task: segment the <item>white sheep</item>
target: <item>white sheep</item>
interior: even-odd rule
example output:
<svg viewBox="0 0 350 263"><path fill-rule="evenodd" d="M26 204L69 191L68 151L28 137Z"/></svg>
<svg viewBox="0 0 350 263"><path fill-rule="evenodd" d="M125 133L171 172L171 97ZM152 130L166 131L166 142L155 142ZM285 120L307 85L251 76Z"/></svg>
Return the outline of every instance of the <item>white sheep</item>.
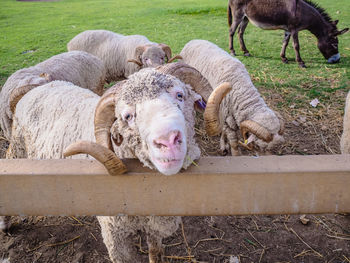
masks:
<svg viewBox="0 0 350 263"><path fill-rule="evenodd" d="M230 94L226 96L220 106L220 111L218 106L213 105L210 117L204 115L208 134L215 135L221 133L220 147L223 154L231 150L232 155L239 155L238 144L251 150L254 144L262 152L270 150L273 147L283 142L283 122L275 112L268 107L259 93L253 84L247 71L243 64L237 59L232 57L225 51L216 45L206 40L192 40L185 45L180 54L184 62L198 70L209 82L213 88L224 82L229 82L232 86ZM238 143L238 131L240 127L244 142ZM247 133L251 134L247 137ZM208 109L207 113L211 112Z"/></svg>
<svg viewBox="0 0 350 263"><path fill-rule="evenodd" d="M346 103L344 111L343 131L342 137L341 138L340 145L341 153L344 154L350 154L350 93L349 91L346 99Z"/></svg>
<svg viewBox="0 0 350 263"><path fill-rule="evenodd" d="M93 54L101 59L104 63L107 71L106 78L106 82L116 81L124 79L130 75L144 67L155 67L174 60L179 57L177 56L171 59L171 50L169 46L165 44L160 44L152 42L142 35L132 35L126 36L105 30L87 30L74 37L67 45L67 50L82 50Z"/></svg>
<svg viewBox="0 0 350 263"><path fill-rule="evenodd" d="M195 83L205 83L196 72L188 67L181 71L178 66L182 63L174 63L158 69L144 69L130 76L128 80L120 82L111 88L100 98L89 90L83 89L66 82L56 81L36 88L27 93L17 104L14 119L12 137L6 158L62 158L65 148L69 146L65 153L66 156L78 153L89 153L104 164L111 174L123 172L124 168L113 152L120 158L138 158L144 165L157 170L166 175L176 174L182 168L187 168L193 160L198 159L200 155L200 150L194 139L194 126L195 122L194 103L202 98L189 85L185 84L178 79L168 74L172 74L186 80L193 77ZM117 216L113 217L99 216L98 220L101 226L102 235L112 261L121 263L136 262L144 262L141 255L137 253L133 240L138 230L146 231L150 262L160 262L162 253L162 239L174 233L178 228L181 218L177 217L142 216ZM78 139L89 141L75 143ZM97 144L92 143L96 139Z"/></svg>
<svg viewBox="0 0 350 263"><path fill-rule="evenodd" d="M105 69L101 60L97 57L83 51L72 51L56 55L32 67L22 69L17 71L10 76L2 88L0 94L0 126L4 133L5 138L9 140L11 132L12 114L14 107L9 103L10 99L10 93L15 94L17 90L26 91L54 80L62 80L70 82L83 88L89 89L100 95L102 94L105 81Z"/></svg>

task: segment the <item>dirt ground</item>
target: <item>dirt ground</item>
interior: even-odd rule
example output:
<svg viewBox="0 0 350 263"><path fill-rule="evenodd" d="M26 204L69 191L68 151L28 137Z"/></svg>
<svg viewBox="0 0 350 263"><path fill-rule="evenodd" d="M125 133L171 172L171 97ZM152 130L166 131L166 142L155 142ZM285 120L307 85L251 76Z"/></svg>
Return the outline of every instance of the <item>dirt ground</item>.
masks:
<svg viewBox="0 0 350 263"><path fill-rule="evenodd" d="M319 262L350 263L350 215L339 214L329 215L305 215L309 221L305 226L300 219L300 215L264 215L242 216L184 217L182 227L172 236L162 241L166 247L165 251L168 262L225 262L230 263L285 262ZM58 262L84 262L89 263L110 262L106 249L102 241L97 220L93 217L12 217L12 226L9 233L0 233L0 260L9 258L11 263ZM345 93L336 94L336 98L344 98L342 101L334 100L331 105L326 106L321 104L315 108L305 105L303 109L291 107L287 109L278 109L276 105L284 99L281 95L260 89L265 99L270 106L281 113L286 122L285 136L286 140L283 146L273 150L275 154L283 155L290 154L339 154L339 141L342 130L342 109L344 105ZM201 139L201 148L204 155L218 155L217 143L219 138L210 138L205 135L201 121L198 122L197 136ZM139 236L135 243L147 262L147 248L144 236ZM8 144L0 135L0 157L4 158L4 152Z"/></svg>

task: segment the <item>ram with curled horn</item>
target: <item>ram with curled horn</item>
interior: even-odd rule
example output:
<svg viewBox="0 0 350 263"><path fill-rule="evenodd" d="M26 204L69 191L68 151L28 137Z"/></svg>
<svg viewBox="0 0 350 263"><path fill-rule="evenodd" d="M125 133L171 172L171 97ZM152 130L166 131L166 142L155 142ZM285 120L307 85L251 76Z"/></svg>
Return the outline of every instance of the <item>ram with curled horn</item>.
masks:
<svg viewBox="0 0 350 263"><path fill-rule="evenodd" d="M272 110L268 107L260 94L254 85L244 65L238 60L216 45L206 40L192 40L185 45L180 54L183 58L183 62L195 68L208 80L212 87L220 86L220 88L212 93L208 101L206 113L204 116L206 128L209 135L217 135L221 134L220 143L220 149L223 154L231 153L233 155L239 155L241 149L254 150L261 154L270 153L273 148L277 147L283 143L284 122L280 114ZM217 103L222 96L226 94L221 104Z"/></svg>
<svg viewBox="0 0 350 263"><path fill-rule="evenodd" d="M137 158L146 166L157 170L165 175L171 175L179 172L182 168L186 169L192 162L200 157L200 150L194 138L195 112L195 104L204 107L202 96L207 98L212 88L196 69L180 63L170 63L155 69L147 67L112 87L101 97L88 90L77 87L70 83L56 81L33 89L22 97L17 104L14 118L13 133L7 158L60 158L76 154L78 158L86 158L88 153L103 164L111 175L124 173L127 167L122 163L123 158ZM174 233L178 228L181 221L181 217L132 216L104 217L100 215L99 220L103 237L112 262L143 262L142 256L133 244L137 230L146 231L150 262L156 262L163 254L162 239Z"/></svg>
<svg viewBox="0 0 350 263"><path fill-rule="evenodd" d="M172 56L171 48L167 45L162 43L157 43L150 41L147 37L140 35L130 35L126 36L105 30L87 30L74 37L67 45L68 50L82 50L95 55L103 61L107 72L106 77L107 82L123 80L124 79L143 68L150 67L156 67L163 64L172 62L177 59L180 59L180 56Z"/></svg>
<svg viewBox="0 0 350 263"><path fill-rule="evenodd" d="M103 92L103 88L105 81L105 69L102 61L97 57L82 51L74 51L72 52L67 52L56 55L31 67L20 69L13 73L6 81L0 92L0 127L6 139L10 140L11 135L12 117L17 102L10 98L10 96L15 96L19 101L21 94L23 95L33 88L50 82L56 80L61 80L70 82L83 88L90 89L100 96Z"/></svg>

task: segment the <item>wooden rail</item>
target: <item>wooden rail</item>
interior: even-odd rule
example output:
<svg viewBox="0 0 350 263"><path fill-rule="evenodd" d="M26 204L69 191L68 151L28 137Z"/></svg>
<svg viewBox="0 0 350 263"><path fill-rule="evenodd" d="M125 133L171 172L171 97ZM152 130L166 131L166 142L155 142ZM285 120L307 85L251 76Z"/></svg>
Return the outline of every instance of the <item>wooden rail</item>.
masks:
<svg viewBox="0 0 350 263"><path fill-rule="evenodd" d="M135 160L125 160L129 171L126 175L109 176L102 165L96 161L88 160L0 160L0 215L114 215L118 214L141 215L209 215L318 213L350 212L350 155L321 155L319 156L275 156L253 157L210 157L202 158L197 162L197 166L192 165L189 169L173 176L165 176L143 167Z"/></svg>

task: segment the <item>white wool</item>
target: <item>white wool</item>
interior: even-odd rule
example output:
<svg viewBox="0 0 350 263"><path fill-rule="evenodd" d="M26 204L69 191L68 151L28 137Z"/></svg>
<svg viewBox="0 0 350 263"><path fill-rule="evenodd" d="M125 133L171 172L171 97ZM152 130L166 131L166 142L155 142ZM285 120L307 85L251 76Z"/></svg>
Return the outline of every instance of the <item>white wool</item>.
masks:
<svg viewBox="0 0 350 263"><path fill-rule="evenodd" d="M97 58L97 57L82 51L73 51L60 54L52 57L32 67L22 69L17 71L9 77L0 92L0 126L4 133L5 138L9 139L11 134L12 114L9 105L9 99L12 92L16 89L28 85L39 86L54 80L60 80L67 81L79 86L93 91L98 94L102 94L105 80L105 69L101 60ZM49 76L45 78L41 76L44 72Z"/></svg>
<svg viewBox="0 0 350 263"><path fill-rule="evenodd" d="M343 131L341 138L340 145L341 153L344 154L350 154L350 91L349 91L346 99L346 103L344 111Z"/></svg>
<svg viewBox="0 0 350 263"><path fill-rule="evenodd" d="M280 143L283 139L278 133L280 129L280 122L274 111L267 106L260 94L253 84L245 67L241 62L216 45L206 40L192 40L185 45L180 54L183 58L184 62L197 69L209 82L213 88L224 82L230 82L232 85L232 90L224 99L221 104L220 109L221 118L224 122L223 131L221 141L221 150L228 149L228 141L237 145L239 127L240 123L245 120L252 120L260 124L273 134L276 139L268 144L258 139L255 142L263 149L272 147L276 144Z"/></svg>
<svg viewBox="0 0 350 263"><path fill-rule="evenodd" d="M51 158L63 158L63 152L66 147L75 141L83 139L87 140L94 141L93 121L95 108L98 102L100 97L91 91L75 86L71 83L62 81L54 81L36 88L30 91L18 102L13 122L12 136L10 142L10 147L6 158L28 158L32 159ZM75 155L74 158L80 158Z"/></svg>
<svg viewBox="0 0 350 263"><path fill-rule="evenodd" d="M29 92L18 102L14 119L12 137L9 150L6 158L62 158L63 151L70 144L78 140L95 141L93 120L95 109L100 97L88 90L75 86L71 83L60 81L55 81L33 89ZM142 261L134 247L134 238L138 230L146 231L149 247L160 251L162 239L174 233L178 228L181 221L181 217L135 216L120 216L112 217L98 216L101 227L102 235L112 261L127 263ZM129 105L140 103L143 99L147 100L167 93L168 88L178 85L185 89L185 99L183 112L186 122L187 152L188 158L183 165L184 169L190 165L192 160L199 158L200 150L194 139L194 101L200 98L191 88L172 76L162 74L153 69L144 69L134 75L128 80L120 93L116 94L116 109L121 105L126 105L125 100ZM118 147L114 147L116 155L121 158L126 157L136 157L147 166L153 167L148 158L147 149L136 130L129 129L118 114L117 119L111 129L112 137L119 133L124 137L123 143ZM129 92L137 92L141 84L143 97L133 96ZM89 158L84 155L79 158Z"/></svg>
<svg viewBox="0 0 350 263"><path fill-rule="evenodd" d="M151 45L159 49L157 53L164 53L160 47L158 47L158 43L152 42L142 35L132 35L126 36L105 30L87 30L77 35L67 44L67 48L69 51L74 50L83 50L92 54L100 58L104 63L107 71L106 78L107 82L120 80L124 79L135 72L141 69L141 67L132 62L128 62L129 59L139 59L135 57L135 51L138 46L145 45Z"/></svg>

